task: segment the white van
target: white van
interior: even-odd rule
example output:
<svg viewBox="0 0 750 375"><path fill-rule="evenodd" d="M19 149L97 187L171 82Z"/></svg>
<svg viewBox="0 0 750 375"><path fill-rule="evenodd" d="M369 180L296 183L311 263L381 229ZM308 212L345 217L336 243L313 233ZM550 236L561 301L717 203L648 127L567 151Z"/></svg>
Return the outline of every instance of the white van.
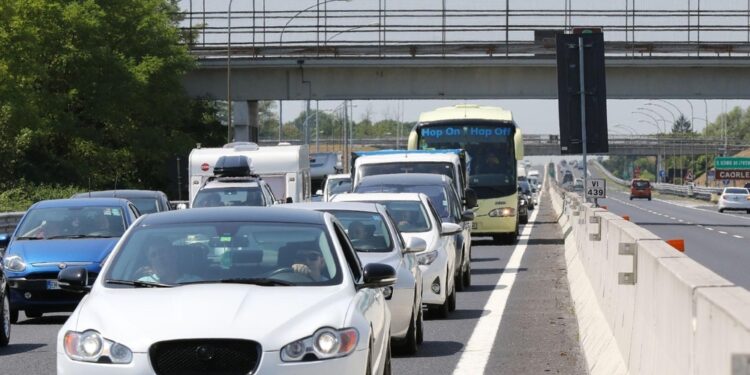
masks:
<svg viewBox="0 0 750 375"><path fill-rule="evenodd" d="M454 150L444 149L442 150L388 150L353 153L353 179L352 188L356 187L362 178L373 175L408 173L420 173L441 174L449 177L455 182L455 188L461 199L465 201L465 196L467 189L469 156L462 150Z"/></svg>
<svg viewBox="0 0 750 375"><path fill-rule="evenodd" d="M271 187L274 197L283 202L299 202L310 201L311 193L309 152L307 145L287 145L259 147L257 144L248 142L238 142L228 144L220 148L196 148L191 151L189 158L189 200L191 208L198 191L209 178L213 177L213 169L217 161L221 156L240 155L246 156L251 159L254 173L260 176Z"/></svg>

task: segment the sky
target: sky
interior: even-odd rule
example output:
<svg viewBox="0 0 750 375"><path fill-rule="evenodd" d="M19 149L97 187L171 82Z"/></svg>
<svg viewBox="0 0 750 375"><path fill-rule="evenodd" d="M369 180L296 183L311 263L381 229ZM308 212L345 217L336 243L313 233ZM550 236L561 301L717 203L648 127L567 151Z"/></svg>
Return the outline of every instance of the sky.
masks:
<svg viewBox="0 0 750 375"><path fill-rule="evenodd" d="M694 118L694 129L699 131L705 127L706 119L711 122L722 112L737 106L750 108L750 100L691 100L662 98L662 100L608 100L607 105L609 131L613 134L646 134L655 132L658 127L671 127L672 117L684 114L688 119ZM559 134L557 100L355 100L354 105L354 119L359 120L369 116L371 120L392 119L415 122L420 113L442 106L466 103L498 106L511 110L526 134ZM283 38L284 42L302 41L310 36L305 33L294 33L294 29L315 22L309 10L292 19L293 14L325 0L233 0L232 13L241 15L233 19L233 29L251 25L248 17L241 17L254 9L279 12L274 19L268 19L268 26L279 26L288 22L289 28L281 37L269 33L268 38L275 40ZM327 6L332 10L349 10L364 15L358 20L339 21L329 17L331 27L337 22L348 22L348 26L361 27L360 31L341 34L334 38L346 40L376 40L378 33L373 27L380 19L367 16L383 7L395 14L404 9L441 10L443 0L332 0ZM621 11L626 9L684 11L685 17L642 17L635 20L637 25L674 25L680 27L697 24L695 12L688 19L686 10L696 11L698 0L569 0L573 12L584 10ZM566 0L508 0L511 10L529 10L529 16L514 16L510 24L562 25L565 21L562 17L534 16L534 10L565 10ZM702 1L702 10L747 10L747 17L740 15L733 17L703 17L701 23L705 25L714 24L746 26L750 23L750 11L747 0ZM210 26L225 27L228 0L181 0L180 6L186 10L192 5L193 11L200 11L205 3L206 10L216 12L207 22ZM610 40L625 40L625 33L616 31L607 32L606 25L623 25L626 21L615 16L605 17L572 17L571 25L605 25L605 39ZM506 1L499 0L445 0L447 10L504 10ZM659 40L685 41L698 39L695 31L690 32L686 31L636 32L636 41ZM750 32L744 31L702 31L701 40L737 41L750 41ZM504 32L480 31L473 33L457 33L448 35L446 39L495 40L504 38ZM282 117L284 122L290 121L305 109L305 101L284 101ZM432 33L402 35L391 33L388 39L409 38L440 39L439 33ZM320 110L334 110L342 101L322 101L318 103ZM226 43L226 34L207 35L208 42ZM521 32L511 32L510 40L527 40L532 37ZM504 17L484 18L482 22L504 24ZM390 23L409 23L408 19L393 17ZM243 34L233 32L232 41L243 40ZM427 18L417 22L440 22L440 19Z"/></svg>

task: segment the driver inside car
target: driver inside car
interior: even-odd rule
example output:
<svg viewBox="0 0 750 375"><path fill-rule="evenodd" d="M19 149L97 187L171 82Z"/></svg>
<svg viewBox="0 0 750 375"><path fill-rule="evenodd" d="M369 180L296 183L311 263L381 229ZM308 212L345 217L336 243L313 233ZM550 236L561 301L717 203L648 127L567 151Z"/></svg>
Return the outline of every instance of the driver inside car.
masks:
<svg viewBox="0 0 750 375"><path fill-rule="evenodd" d="M323 257L320 251L314 250L300 250L295 255L295 260L291 267L294 272L305 275L316 281L324 281L323 272L325 265Z"/></svg>

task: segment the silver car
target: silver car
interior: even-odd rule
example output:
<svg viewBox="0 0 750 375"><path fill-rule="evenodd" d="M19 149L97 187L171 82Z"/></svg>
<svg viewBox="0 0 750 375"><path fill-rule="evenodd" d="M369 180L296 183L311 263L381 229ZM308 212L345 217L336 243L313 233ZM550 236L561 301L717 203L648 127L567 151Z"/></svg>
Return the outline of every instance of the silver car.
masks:
<svg viewBox="0 0 750 375"><path fill-rule="evenodd" d="M344 227L363 265L377 263L390 265L396 270L397 278L396 284L383 290L391 313L391 334L393 348L402 354L415 354L423 339L422 288L422 274L415 253L425 251L426 242L414 236L405 242L384 206L376 203L343 202L337 203L321 203L303 203L287 205L288 207L310 209L333 214Z"/></svg>

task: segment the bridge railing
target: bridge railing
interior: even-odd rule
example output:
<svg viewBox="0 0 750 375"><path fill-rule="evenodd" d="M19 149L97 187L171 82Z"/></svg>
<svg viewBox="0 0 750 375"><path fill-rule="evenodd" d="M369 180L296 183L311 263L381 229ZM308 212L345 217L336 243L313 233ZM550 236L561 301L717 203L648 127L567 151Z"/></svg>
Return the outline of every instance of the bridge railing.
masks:
<svg viewBox="0 0 750 375"><path fill-rule="evenodd" d="M229 45L231 56L256 58L306 56L329 57L356 56L421 56L470 55L507 56L554 55L554 34L578 26L595 26L604 29L608 55L633 56L663 56L678 55L725 56L750 55L750 5L744 1L700 2L686 2L678 8L635 8L609 2L597 2L598 9L570 9L562 5L557 9L532 9L527 3L519 8L475 5L460 8L430 5L424 6L410 2L380 1L377 8L370 3L344 0L321 0L306 2L234 2L231 12L225 2L208 2L204 0L182 0L181 27L197 35L191 46L196 55L207 57L225 57Z"/></svg>

